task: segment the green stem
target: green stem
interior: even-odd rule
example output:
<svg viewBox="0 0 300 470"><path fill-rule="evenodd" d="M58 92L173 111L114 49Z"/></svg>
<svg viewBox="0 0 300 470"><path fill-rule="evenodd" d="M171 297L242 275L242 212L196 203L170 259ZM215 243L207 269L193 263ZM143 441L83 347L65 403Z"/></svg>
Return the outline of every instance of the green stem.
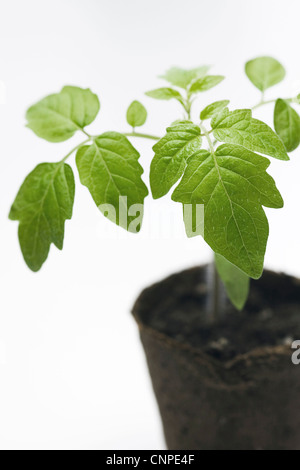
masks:
<svg viewBox="0 0 300 470"><path fill-rule="evenodd" d="M209 308L210 310L209 320L212 324L218 322L221 316L222 300L222 292L220 278L216 268L215 262L213 262L213 268L211 287L211 295ZM214 145L206 128L201 122L200 127L207 140L209 147L214 163L216 169L220 180L222 181L219 167L215 153Z"/></svg>
<svg viewBox="0 0 300 470"><path fill-rule="evenodd" d="M211 129L208 131L207 129L205 134L204 132L199 135L201 136L206 136L206 134L208 135L212 133L214 130L215 129ZM202 121L199 125L200 128L202 128Z"/></svg>
<svg viewBox="0 0 300 470"><path fill-rule="evenodd" d="M202 132L206 138L214 161L215 166L218 172L220 179L221 177L218 164L216 159L214 145L209 135L212 130L210 131L209 132L201 122L200 124L200 128Z"/></svg>
<svg viewBox="0 0 300 470"><path fill-rule="evenodd" d="M274 99L266 100L262 99L262 100L251 108L253 110L254 110L262 106L272 103L276 102L278 100ZM287 99L283 99L288 102L292 102L293 100L293 98L285 98Z"/></svg>
<svg viewBox="0 0 300 470"><path fill-rule="evenodd" d="M267 104L274 103L276 100L275 99L269 100L266 101L262 99L262 100L251 108L253 110L258 108Z"/></svg>
<svg viewBox="0 0 300 470"><path fill-rule="evenodd" d="M187 115L187 119L190 120L191 120L191 103L188 101L185 108Z"/></svg>
<svg viewBox="0 0 300 470"><path fill-rule="evenodd" d="M83 132L90 140L92 136L83 129L81 129L82 133Z"/></svg>
<svg viewBox="0 0 300 470"><path fill-rule="evenodd" d="M186 99L186 100L183 104L184 110L186 111L187 115L187 120L191 120L191 111L192 103L188 95Z"/></svg>
<svg viewBox="0 0 300 470"><path fill-rule="evenodd" d="M144 138L158 141L159 139L160 141L160 137L148 134L139 133L135 132L130 132L132 133L123 133L123 135L129 137L133 137Z"/></svg>
<svg viewBox="0 0 300 470"><path fill-rule="evenodd" d="M72 149L61 161L62 163L66 161L77 149L93 140L95 138L82 130L88 137L89 138L85 140ZM152 140L156 140L157 142L161 138L153 135L144 134L133 132L130 133L123 133L123 135L127 136L143 138L147 138Z"/></svg>
<svg viewBox="0 0 300 470"><path fill-rule="evenodd" d="M83 145L91 141L91 137L89 137L89 138L79 144L70 151L61 161L61 162L65 162L75 151Z"/></svg>

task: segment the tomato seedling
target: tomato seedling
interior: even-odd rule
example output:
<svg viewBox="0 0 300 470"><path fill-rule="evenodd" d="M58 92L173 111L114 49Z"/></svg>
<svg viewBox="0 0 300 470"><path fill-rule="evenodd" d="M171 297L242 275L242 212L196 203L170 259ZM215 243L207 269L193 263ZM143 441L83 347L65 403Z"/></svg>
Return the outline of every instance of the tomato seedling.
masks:
<svg viewBox="0 0 300 470"><path fill-rule="evenodd" d="M150 185L153 198L160 198L172 191L172 200L183 205L187 236L201 235L216 254L215 265L231 300L238 309L242 309L247 298L250 278L258 279L262 273L269 228L263 207L282 208L283 201L274 181L267 171L270 164L268 157L289 161L288 153L300 146L300 118L293 106L300 103L300 97L265 100L265 91L284 79L285 70L278 61L270 57L260 57L247 62L245 69L247 76L261 93L261 100L253 108L229 109L228 98L207 104L202 110L199 118L193 119L193 105L196 98L223 81L223 76L209 74L209 67L203 66L188 70L175 67L168 70L162 78L168 82L168 86L148 91L146 95L157 100L176 100L184 111L184 117L171 123L162 137L136 131L146 123L147 111L139 101L133 101L126 112L127 121L132 128L131 132L124 133L111 131L92 136L85 130L97 117L100 107L99 99L91 90L67 85L58 93L48 96L29 108L27 112L27 126L38 136L50 142L62 142L72 138L75 133L82 133L85 139L57 163L41 163L25 179L12 206L9 217L19 221L19 240L24 259L31 270L38 271L46 260L52 243L59 249L63 247L65 220L72 218L75 190L74 173L67 161L76 151L76 163L81 183L87 187L94 201L104 215L121 227L134 233L140 232L142 224L144 199L148 194L148 188L142 178L143 170L139 162L139 153L128 139L144 138L156 141L153 147L154 154L150 171ZM274 103L274 129L251 115L255 109L269 103ZM204 207L204 222L197 217L197 206ZM219 302L215 292L215 306Z"/></svg>

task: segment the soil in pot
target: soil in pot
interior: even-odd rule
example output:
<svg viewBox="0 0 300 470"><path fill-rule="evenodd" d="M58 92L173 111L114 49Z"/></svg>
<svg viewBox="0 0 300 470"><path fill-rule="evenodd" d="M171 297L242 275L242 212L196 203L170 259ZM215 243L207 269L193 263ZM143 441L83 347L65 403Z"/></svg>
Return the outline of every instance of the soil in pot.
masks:
<svg viewBox="0 0 300 470"><path fill-rule="evenodd" d="M144 291L136 303L133 312L139 326L153 384L162 417L166 440L169 449L244 449L300 449L300 367L291 362L291 342L300 338L300 281L292 277L265 271L261 279L251 283L250 296L243 313L237 312L228 301L224 304L222 318L214 325L207 323L207 266L188 270L170 277Z"/></svg>

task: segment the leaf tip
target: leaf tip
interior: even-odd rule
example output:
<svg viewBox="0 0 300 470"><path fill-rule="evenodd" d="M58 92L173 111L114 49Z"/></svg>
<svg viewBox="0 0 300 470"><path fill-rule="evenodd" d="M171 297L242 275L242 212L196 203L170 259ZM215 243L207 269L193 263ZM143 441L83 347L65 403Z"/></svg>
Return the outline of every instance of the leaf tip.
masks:
<svg viewBox="0 0 300 470"><path fill-rule="evenodd" d="M14 205L12 205L8 214L8 219L11 221L15 221L16 219L14 215Z"/></svg>

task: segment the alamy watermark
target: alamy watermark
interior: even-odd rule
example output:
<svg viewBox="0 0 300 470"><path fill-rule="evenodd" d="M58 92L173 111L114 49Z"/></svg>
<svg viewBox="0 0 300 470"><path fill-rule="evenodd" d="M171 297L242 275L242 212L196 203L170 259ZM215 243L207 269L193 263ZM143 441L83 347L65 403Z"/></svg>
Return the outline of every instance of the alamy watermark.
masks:
<svg viewBox="0 0 300 470"><path fill-rule="evenodd" d="M118 206L110 204L105 204L98 206L103 215L111 221L129 232L134 233L140 232L142 224L143 223L143 236L149 238L178 238L178 233L173 229L175 224L178 219L178 209L182 211L184 224L186 233L189 237L197 235L204 235L204 204L183 204L181 210L179 205L173 205L173 210L169 208L165 214L161 206L159 209L151 207L147 211L147 222L143 222L144 208L144 204L137 204L129 205L127 196L120 196ZM119 238L123 236L123 231L115 231L111 233L108 226L109 238L114 237ZM101 226L101 236L105 236L105 227Z"/></svg>
<svg viewBox="0 0 300 470"><path fill-rule="evenodd" d="M292 355L291 359L293 364L295 365L299 365L300 363L300 340L296 340L292 342L291 348L296 350Z"/></svg>

